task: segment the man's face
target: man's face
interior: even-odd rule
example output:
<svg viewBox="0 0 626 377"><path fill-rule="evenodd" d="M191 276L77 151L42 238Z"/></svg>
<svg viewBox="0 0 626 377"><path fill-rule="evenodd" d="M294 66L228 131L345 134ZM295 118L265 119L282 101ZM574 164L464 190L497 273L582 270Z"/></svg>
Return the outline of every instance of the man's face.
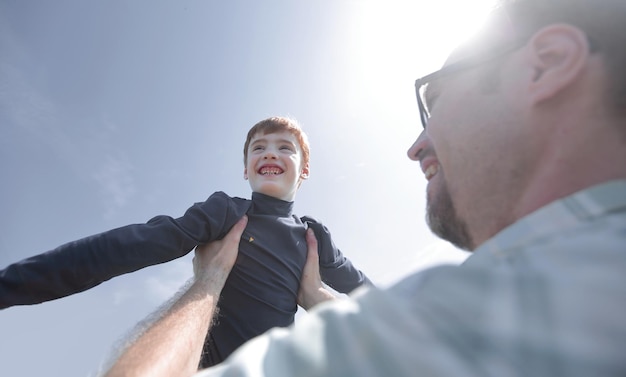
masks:
<svg viewBox="0 0 626 377"><path fill-rule="evenodd" d="M248 179L252 190L267 195L286 201L293 201L300 182L308 176L308 167L302 167L302 153L296 137L287 131L277 133L263 134L258 133L251 139L248 149L248 155L244 171L244 177Z"/></svg>
<svg viewBox="0 0 626 377"><path fill-rule="evenodd" d="M437 79L429 84L427 100L431 116L427 127L408 152L410 159L419 160L428 181L427 192L427 218L432 231L441 237L464 249L472 250L509 223L511 203L515 199L524 167L524 155L530 153L525 149L526 131L518 127L523 118L517 103L521 100L514 90L520 75L515 73L515 63L503 60L497 67L481 66L448 77ZM495 86L491 75L498 75Z"/></svg>

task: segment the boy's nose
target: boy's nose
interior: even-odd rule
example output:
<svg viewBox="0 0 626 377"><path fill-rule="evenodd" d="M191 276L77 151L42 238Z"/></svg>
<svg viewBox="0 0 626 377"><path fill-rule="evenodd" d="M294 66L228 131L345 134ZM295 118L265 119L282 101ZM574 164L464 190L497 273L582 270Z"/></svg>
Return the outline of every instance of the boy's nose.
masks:
<svg viewBox="0 0 626 377"><path fill-rule="evenodd" d="M276 153L270 150L267 150L263 157L265 159L276 159L277 157Z"/></svg>

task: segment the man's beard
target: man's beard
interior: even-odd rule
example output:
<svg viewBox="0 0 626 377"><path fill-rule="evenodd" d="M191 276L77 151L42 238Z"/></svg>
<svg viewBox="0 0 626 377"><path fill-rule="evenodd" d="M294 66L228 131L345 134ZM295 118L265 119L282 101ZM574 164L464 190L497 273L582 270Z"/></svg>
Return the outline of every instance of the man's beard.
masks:
<svg viewBox="0 0 626 377"><path fill-rule="evenodd" d="M442 179L442 187L433 199L427 194L427 222L432 232L441 238L448 241L457 247L465 250L472 251L474 246L468 231L466 223L458 217L450 193L444 180Z"/></svg>

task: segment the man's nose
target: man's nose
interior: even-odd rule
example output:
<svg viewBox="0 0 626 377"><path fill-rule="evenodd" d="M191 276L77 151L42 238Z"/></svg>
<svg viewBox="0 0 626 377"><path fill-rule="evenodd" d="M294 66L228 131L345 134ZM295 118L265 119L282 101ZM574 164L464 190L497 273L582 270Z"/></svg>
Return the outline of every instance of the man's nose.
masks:
<svg viewBox="0 0 626 377"><path fill-rule="evenodd" d="M414 161L419 161L421 152L424 150L428 142L428 138L424 129L420 134L416 140L408 150L407 153L408 158Z"/></svg>

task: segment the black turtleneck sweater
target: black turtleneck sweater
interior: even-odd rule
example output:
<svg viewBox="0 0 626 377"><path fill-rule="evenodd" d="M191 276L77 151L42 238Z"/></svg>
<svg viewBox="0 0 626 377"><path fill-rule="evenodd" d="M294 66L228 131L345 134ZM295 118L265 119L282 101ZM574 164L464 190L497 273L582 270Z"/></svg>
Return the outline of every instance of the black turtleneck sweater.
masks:
<svg viewBox="0 0 626 377"><path fill-rule="evenodd" d="M222 192L216 192L204 202L194 204L178 220L167 216L157 216L145 223L129 225L65 244L45 253L17 262L0 271L0 309L16 305L35 304L63 297L86 290L114 277L152 265L163 263L185 255L197 245L223 238L233 225L246 213L250 219L242 236L238 258L222 292L219 303L219 314L208 338L201 364L205 366L219 363L245 341L275 326L286 326L292 323L297 308L296 299L301 274L306 258L305 230L310 227L314 230L319 243L320 271L323 281L338 291L346 293L365 283L371 284L365 275L354 267L335 246L326 227L311 217L299 218L292 214L293 202L287 202L259 193L252 193L252 200L230 197Z"/></svg>

